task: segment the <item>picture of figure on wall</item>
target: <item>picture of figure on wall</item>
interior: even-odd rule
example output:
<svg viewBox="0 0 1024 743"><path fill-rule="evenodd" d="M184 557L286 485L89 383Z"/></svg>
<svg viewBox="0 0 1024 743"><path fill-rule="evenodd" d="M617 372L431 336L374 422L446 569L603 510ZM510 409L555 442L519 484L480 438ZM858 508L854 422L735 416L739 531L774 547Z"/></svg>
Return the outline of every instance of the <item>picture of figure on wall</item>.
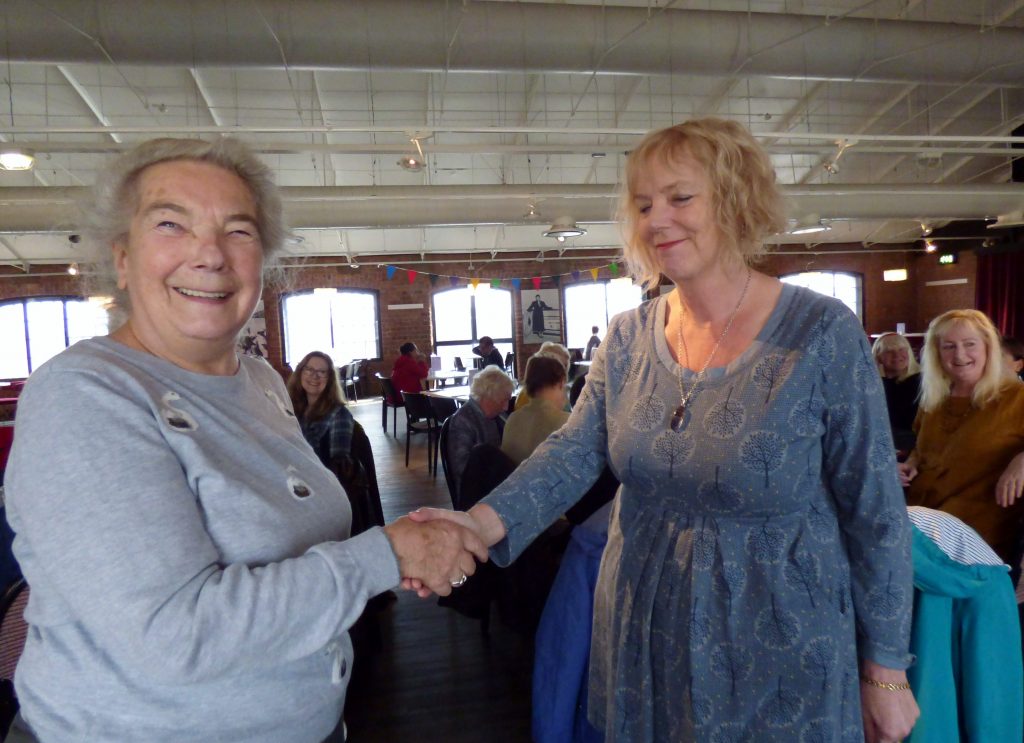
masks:
<svg viewBox="0 0 1024 743"><path fill-rule="evenodd" d="M557 289L538 290L522 291L521 296L524 327L523 331L525 343L540 343L544 341L561 341L561 322L560 295Z"/></svg>
<svg viewBox="0 0 1024 743"><path fill-rule="evenodd" d="M237 349L241 354L268 359L268 345L263 301L259 300L252 316L240 333L238 337Z"/></svg>

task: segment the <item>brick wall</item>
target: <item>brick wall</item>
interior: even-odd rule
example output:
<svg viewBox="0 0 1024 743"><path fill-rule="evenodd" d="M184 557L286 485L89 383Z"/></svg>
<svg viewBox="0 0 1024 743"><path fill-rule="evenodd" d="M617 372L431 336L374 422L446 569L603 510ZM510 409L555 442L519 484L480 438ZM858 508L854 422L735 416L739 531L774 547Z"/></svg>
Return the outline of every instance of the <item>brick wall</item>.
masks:
<svg viewBox="0 0 1024 743"><path fill-rule="evenodd" d="M897 322L905 322L908 332L923 332L932 317L950 308L973 307L977 259L971 251L962 251L958 265L939 267L936 256L915 252L861 251L852 253L816 255L806 254L770 256L761 267L765 272L775 275L807 270L843 270L863 275L865 330L870 333L894 330ZM319 265L315 263L285 272L286 285L268 285L263 292L271 362L280 369L282 362L280 298L282 293L324 286L378 291L382 330L382 359L369 364L368 377L376 371L388 373L402 343L412 341L422 349L431 348L431 293L449 288L447 275L466 276L471 274L466 263L439 263L415 267L416 256L391 257L392 264L424 269L410 284L404 270L398 270L388 281L385 267L372 264L353 269L343 265ZM511 289L510 278L522 278L524 288L531 289L530 276L561 274L562 287L574 283L570 274L573 269L581 271L581 283L590 281L589 268L609 263L614 256L609 250L607 257L582 261L550 259L538 264L531 255L520 260L480 264L473 273L484 281L497 277L505 280L501 286ZM27 275L15 269L0 267L0 299L80 293L78 280L61 272L60 267L48 267ZM519 364L539 347L522 344L522 309L517 297L513 298L515 345ZM882 271L891 268L908 268L909 281L897 283L882 282ZM927 286L926 282L952 278L967 278L967 284ZM389 305L422 304L422 309L388 310ZM541 288L555 288L552 279L545 279ZM427 273L441 277L432 286ZM611 278L606 268L600 278ZM365 389L375 391L371 383Z"/></svg>

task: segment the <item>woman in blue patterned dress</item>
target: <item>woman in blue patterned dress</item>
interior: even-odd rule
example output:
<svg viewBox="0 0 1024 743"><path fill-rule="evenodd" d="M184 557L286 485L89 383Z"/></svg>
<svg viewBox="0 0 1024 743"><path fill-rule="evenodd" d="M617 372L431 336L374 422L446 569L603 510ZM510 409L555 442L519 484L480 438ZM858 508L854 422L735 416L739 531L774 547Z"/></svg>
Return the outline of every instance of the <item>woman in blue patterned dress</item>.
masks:
<svg viewBox="0 0 1024 743"><path fill-rule="evenodd" d="M652 133L629 155L622 209L631 271L650 289L665 275L676 289L612 320L569 422L544 442L504 484L466 515L432 511L413 518L453 518L477 529L499 564L506 564L585 492L607 461L622 484L611 520L596 593L590 680L590 718L608 742L707 741L886 743L904 738L918 714L906 681L912 597L909 525L899 484L882 388L862 326L842 303L751 270L764 238L784 228L780 195L770 160L746 130L732 122L704 118Z"/></svg>

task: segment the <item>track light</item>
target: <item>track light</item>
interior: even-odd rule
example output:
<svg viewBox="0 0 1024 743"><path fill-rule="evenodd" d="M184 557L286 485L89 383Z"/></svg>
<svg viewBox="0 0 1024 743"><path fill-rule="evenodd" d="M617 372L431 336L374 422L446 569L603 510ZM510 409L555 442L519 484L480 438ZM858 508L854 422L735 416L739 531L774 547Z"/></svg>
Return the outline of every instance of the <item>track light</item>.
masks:
<svg viewBox="0 0 1024 743"><path fill-rule="evenodd" d="M933 241L929 239L924 242L924 248L927 253L934 253L937 249L937 244Z"/></svg>
<svg viewBox="0 0 1024 743"><path fill-rule="evenodd" d="M78 264L73 262L74 263L69 264L67 268L67 273L72 276L76 276L80 273Z"/></svg>
<svg viewBox="0 0 1024 743"><path fill-rule="evenodd" d="M796 225L787 232L792 235L804 235L830 231L832 227L825 223L815 214L809 214L797 220Z"/></svg>

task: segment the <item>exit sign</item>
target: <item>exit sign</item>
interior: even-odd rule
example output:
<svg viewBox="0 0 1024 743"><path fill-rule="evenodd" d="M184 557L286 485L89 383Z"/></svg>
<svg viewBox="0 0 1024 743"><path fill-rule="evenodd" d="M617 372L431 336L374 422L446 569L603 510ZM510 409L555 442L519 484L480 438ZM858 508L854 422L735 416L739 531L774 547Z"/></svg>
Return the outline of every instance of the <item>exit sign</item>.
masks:
<svg viewBox="0 0 1024 743"><path fill-rule="evenodd" d="M938 256L938 261L940 265L952 265L958 263L958 258L956 253L943 253Z"/></svg>

